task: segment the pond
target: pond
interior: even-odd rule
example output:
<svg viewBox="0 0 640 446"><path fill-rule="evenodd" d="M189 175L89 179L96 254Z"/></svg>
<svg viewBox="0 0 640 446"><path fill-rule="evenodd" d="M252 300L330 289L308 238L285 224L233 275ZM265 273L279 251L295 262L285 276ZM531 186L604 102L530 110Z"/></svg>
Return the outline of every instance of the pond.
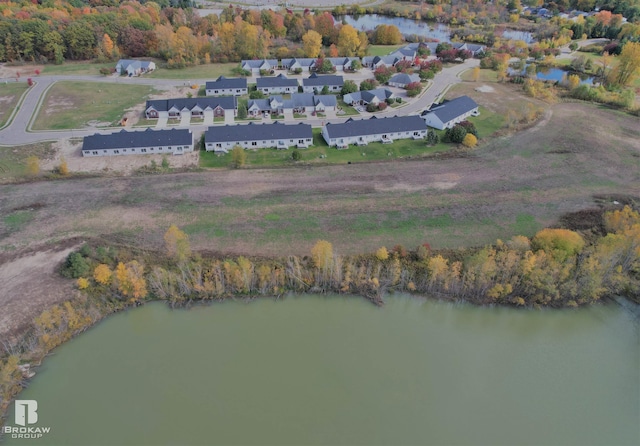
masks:
<svg viewBox="0 0 640 446"><path fill-rule="evenodd" d="M366 14L355 16L347 15L338 17L337 20L341 20L359 30L370 31L380 24L391 25L396 25L403 35L408 36L414 34L420 36L438 40L444 42L450 42L451 28L445 24L432 23L399 17L391 17L375 14ZM495 34L508 39L522 40L529 44L535 40L530 32L504 29L500 29Z"/></svg>
<svg viewBox="0 0 640 446"><path fill-rule="evenodd" d="M280 445L375 444L537 445L638 444L640 360L638 318L615 304L575 310L518 310L507 308L485 308L391 295L380 309L359 298L336 296L298 296L277 301L228 302L173 311L160 302L115 315L53 352L19 399L38 401L38 426L51 428L51 432L29 444L91 445L96 444L276 444ZM7 438L7 445L26 444L23 440ZM8 424L14 424L12 407Z"/></svg>
<svg viewBox="0 0 640 446"><path fill-rule="evenodd" d="M595 78L581 73L570 72L559 68L536 66L536 78L539 80L559 82L563 80L564 77L573 74L579 75L580 80L580 84L593 85ZM526 68L522 70L512 69L509 70L509 74L513 75L518 73L522 75L526 75Z"/></svg>

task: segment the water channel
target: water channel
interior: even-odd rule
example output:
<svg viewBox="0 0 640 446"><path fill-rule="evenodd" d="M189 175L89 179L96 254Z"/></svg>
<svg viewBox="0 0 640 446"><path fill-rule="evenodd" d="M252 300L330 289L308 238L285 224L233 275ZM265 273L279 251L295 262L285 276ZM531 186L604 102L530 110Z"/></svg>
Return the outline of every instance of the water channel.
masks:
<svg viewBox="0 0 640 446"><path fill-rule="evenodd" d="M519 310L507 308L487 308L389 295L386 307L378 308L359 298L336 296L298 296L278 301L228 302L173 311L161 302L115 315L53 352L19 399L38 401L38 426L51 426L51 433L28 444L92 445L97 444L294 444L483 445L637 445L640 439L640 346L638 318L615 304L575 310ZM6 438L8 445L27 444L24 440ZM14 424L12 407L8 424Z"/></svg>

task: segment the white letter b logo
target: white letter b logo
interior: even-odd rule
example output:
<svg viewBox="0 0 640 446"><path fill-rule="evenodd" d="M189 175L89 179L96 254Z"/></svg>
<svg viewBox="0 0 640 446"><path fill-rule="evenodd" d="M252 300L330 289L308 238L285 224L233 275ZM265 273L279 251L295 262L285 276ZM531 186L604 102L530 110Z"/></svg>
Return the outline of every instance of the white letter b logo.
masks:
<svg viewBox="0 0 640 446"><path fill-rule="evenodd" d="M25 426L29 424L33 424L37 423L38 419L37 408L38 410L38 405L36 400L15 400L15 423L20 426Z"/></svg>

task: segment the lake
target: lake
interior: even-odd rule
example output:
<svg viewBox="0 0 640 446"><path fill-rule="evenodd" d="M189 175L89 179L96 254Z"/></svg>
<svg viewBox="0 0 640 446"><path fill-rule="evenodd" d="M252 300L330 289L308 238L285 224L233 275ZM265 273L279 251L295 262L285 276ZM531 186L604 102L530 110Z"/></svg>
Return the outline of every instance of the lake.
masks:
<svg viewBox="0 0 640 446"><path fill-rule="evenodd" d="M580 80L580 84L593 85L594 81L594 77L579 73L570 72L559 68L551 67L536 66L536 79L541 80L558 82L562 81L564 77L573 74L579 75ZM526 75L526 66L525 69L520 70L516 69L509 69L509 74L513 75L516 74Z"/></svg>
<svg viewBox="0 0 640 446"><path fill-rule="evenodd" d="M451 28L447 25L436 23L428 23L423 21L410 19L399 17L391 17L375 14L366 14L355 16L348 15L336 17L336 20L342 20L357 29L367 31L375 29L375 27L381 24L390 25L396 25L403 35L408 36L414 34L420 36L438 40L444 42L450 42ZM530 44L534 41L533 36L530 32L515 30L502 29L496 34L507 39L522 40Z"/></svg>
<svg viewBox="0 0 640 446"><path fill-rule="evenodd" d="M160 302L115 315L53 352L19 399L38 401L38 426L51 426L51 432L34 444L92 445L97 444L226 444L329 445L333 444L536 445L639 444L640 344L638 317L616 305L570 310L533 310L479 307L391 295L380 309L359 298L336 296L298 296L277 301L266 299L249 302L228 302L173 311ZM7 439L7 445L27 444L25 440ZM12 406L8 425L14 425Z"/></svg>

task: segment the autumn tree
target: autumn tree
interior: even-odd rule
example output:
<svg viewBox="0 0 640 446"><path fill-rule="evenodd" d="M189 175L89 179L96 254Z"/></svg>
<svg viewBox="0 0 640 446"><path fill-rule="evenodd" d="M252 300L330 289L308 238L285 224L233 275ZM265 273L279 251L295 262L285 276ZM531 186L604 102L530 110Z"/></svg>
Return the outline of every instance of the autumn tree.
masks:
<svg viewBox="0 0 640 446"><path fill-rule="evenodd" d="M69 170L67 162L65 158L61 157L60 163L57 168L58 173L61 175L65 176L69 175Z"/></svg>
<svg viewBox="0 0 640 446"><path fill-rule="evenodd" d="M112 279L115 287L122 295L128 297L131 303L133 303L147 296L146 281L144 275L144 267L137 260L133 260L127 263L119 262Z"/></svg>
<svg viewBox="0 0 640 446"><path fill-rule="evenodd" d="M472 78L473 82L478 82L478 81L480 77L480 68L481 67L477 66L472 69Z"/></svg>
<svg viewBox="0 0 640 446"><path fill-rule="evenodd" d="M570 256L577 254L583 249L585 242L583 238L576 232L566 229L559 229L545 228L537 233L531 241L532 250L542 250L553 256L559 261L563 261Z"/></svg>
<svg viewBox="0 0 640 446"><path fill-rule="evenodd" d="M236 145L232 150L231 155L231 167L238 169L244 166L246 161L246 153L242 147Z"/></svg>
<svg viewBox="0 0 640 446"><path fill-rule="evenodd" d="M311 58L315 58L319 56L322 48L322 36L317 32L313 30L309 30L302 38L303 44L303 49L305 57Z"/></svg>
<svg viewBox="0 0 640 446"><path fill-rule="evenodd" d="M322 270L327 270L332 268L334 256L333 251L333 247L331 243L325 240L318 240L311 250L311 253L314 264L316 267Z"/></svg>
<svg viewBox="0 0 640 446"><path fill-rule="evenodd" d="M378 260L383 261L388 259L389 258L389 254L387 248L383 246L376 251L375 255Z"/></svg>
<svg viewBox="0 0 640 446"><path fill-rule="evenodd" d="M40 161L38 157L34 155L30 156L26 159L26 171L29 176L37 176L40 172Z"/></svg>
<svg viewBox="0 0 640 446"><path fill-rule="evenodd" d="M111 270L108 265L104 264L99 264L94 270L93 275L94 279L98 284L105 285L110 284L113 272Z"/></svg>
<svg viewBox="0 0 640 446"><path fill-rule="evenodd" d="M580 85L580 79L578 75L572 74L567 77L567 86L570 90L574 90L576 88Z"/></svg>
<svg viewBox="0 0 640 446"><path fill-rule="evenodd" d="M631 82L639 72L640 66L640 42L634 42L628 41L624 46L618 58L618 63L611 73L611 77L614 83L621 86L625 86L631 83Z"/></svg>
<svg viewBox="0 0 640 446"><path fill-rule="evenodd" d="M168 256L176 259L179 261L183 261L189 258L191 254L191 249L188 235L181 230L175 225L171 225L164 235L165 247Z"/></svg>
<svg viewBox="0 0 640 446"><path fill-rule="evenodd" d="M350 57L356 56L360 47L361 43L360 38L356 29L350 25L343 25L340 29L338 36L337 48L340 55Z"/></svg>
<svg viewBox="0 0 640 446"><path fill-rule="evenodd" d="M464 138L463 137L462 144L466 147L471 148L476 146L477 144L477 137L471 133L467 133Z"/></svg>

